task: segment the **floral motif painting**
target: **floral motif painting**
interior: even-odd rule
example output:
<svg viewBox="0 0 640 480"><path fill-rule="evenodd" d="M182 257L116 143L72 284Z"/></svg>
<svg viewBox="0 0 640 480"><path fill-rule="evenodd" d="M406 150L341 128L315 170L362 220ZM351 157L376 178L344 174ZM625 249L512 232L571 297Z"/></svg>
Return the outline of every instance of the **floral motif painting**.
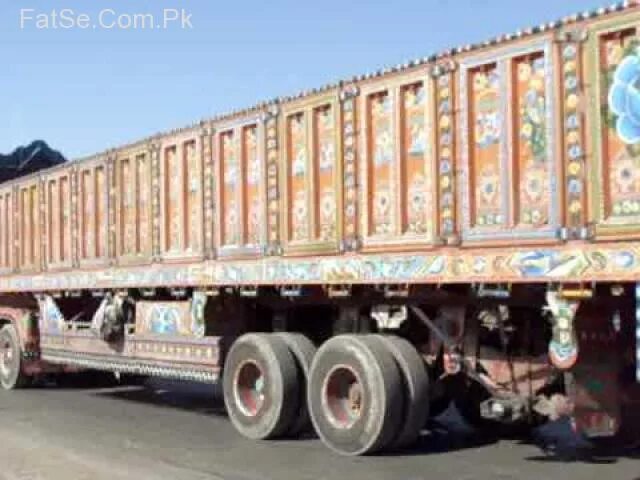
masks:
<svg viewBox="0 0 640 480"><path fill-rule="evenodd" d="M392 183L392 174L394 154L392 103L388 91L369 96L370 139L371 173L371 192L372 196L371 219L371 233L375 235L384 235L393 233Z"/></svg>
<svg viewBox="0 0 640 480"><path fill-rule="evenodd" d="M314 109L315 167L314 172L317 177L317 190L316 194L319 201L315 202L316 206L317 230L316 235L320 240L327 241L335 239L336 235L337 214L335 196L335 145L336 141L335 132L334 112L331 105L327 105Z"/></svg>
<svg viewBox="0 0 640 480"><path fill-rule="evenodd" d="M517 108L516 128L518 133L516 155L518 182L517 194L518 198L517 224L538 227L549 224L549 204L551 196L549 189L551 172L547 149L546 76L546 61L543 54L536 54L514 60L513 66L516 80L514 88Z"/></svg>
<svg viewBox="0 0 640 480"><path fill-rule="evenodd" d="M500 93L500 75L496 65L492 64L473 70L470 74L471 90L470 101L471 123L472 127L471 164L473 175L472 181L473 209L472 213L476 227L482 227L502 225L504 221L502 210L502 194L500 162L502 135L501 113L502 99Z"/></svg>
<svg viewBox="0 0 640 480"><path fill-rule="evenodd" d="M246 204L247 215L246 224L246 243L250 245L256 245L260 243L260 165L257 147L257 128L254 124L243 128L244 144L244 155L246 178L244 189L245 193L244 200Z"/></svg>
<svg viewBox="0 0 640 480"><path fill-rule="evenodd" d="M199 200L200 196L200 173L198 153L195 141L189 141L183 144L183 148L187 166L185 176L187 195L187 200L186 211L188 215L188 243L187 248L195 250L200 249L200 204Z"/></svg>
<svg viewBox="0 0 640 480"><path fill-rule="evenodd" d="M165 149L165 159L166 165L165 172L167 185L166 192L166 210L168 231L166 232L167 236L167 250L172 251L180 249L181 237L180 231L182 214L180 198L181 194L181 177L182 179L180 164L177 153L177 147L173 146Z"/></svg>
<svg viewBox="0 0 640 480"><path fill-rule="evenodd" d="M122 251L123 255L131 255L135 253L136 204L137 205L135 196L136 184L136 180L135 176L132 177L131 167L129 158L125 158L120 161L120 177L121 195L120 204L122 225L120 226Z"/></svg>
<svg viewBox="0 0 640 480"><path fill-rule="evenodd" d="M604 70L603 74L607 95L603 110L606 114L606 126L604 147L605 181L608 181L607 216L615 218L634 216L640 216L640 45L635 30L630 30L604 38L601 50L603 56Z"/></svg>
<svg viewBox="0 0 640 480"><path fill-rule="evenodd" d="M150 231L151 227L151 194L150 163L147 155L141 154L136 157L137 176L138 184L137 188L138 194L138 200L137 204L139 221L138 242L137 249L139 254L151 251L151 235Z"/></svg>
<svg viewBox="0 0 640 480"><path fill-rule="evenodd" d="M236 153L235 136L234 131L230 130L221 134L220 143L221 162L223 170L222 189L222 210L224 218L222 238L223 245L236 245L240 243L239 209L238 200L238 187L240 183L240 170Z"/></svg>
<svg viewBox="0 0 640 480"><path fill-rule="evenodd" d="M307 146L306 121L305 114L301 112L288 117L288 126L287 130L288 142L288 160L290 172L290 196L292 209L290 213L290 238L294 241L308 240L310 234L308 190L308 181Z"/></svg>
<svg viewBox="0 0 640 480"><path fill-rule="evenodd" d="M425 176L425 156L427 139L425 122L426 112L426 95L424 86L422 82L402 87L403 107L402 124L403 136L403 153L402 162L404 185L404 232L414 234L425 234L428 230L426 192L427 184Z"/></svg>

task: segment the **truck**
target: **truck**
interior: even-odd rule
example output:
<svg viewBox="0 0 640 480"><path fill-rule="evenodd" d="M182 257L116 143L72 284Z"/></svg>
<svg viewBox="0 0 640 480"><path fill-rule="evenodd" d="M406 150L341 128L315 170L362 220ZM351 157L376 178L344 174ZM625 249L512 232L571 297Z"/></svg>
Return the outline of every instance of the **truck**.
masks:
<svg viewBox="0 0 640 480"><path fill-rule="evenodd" d="M595 442L637 438L640 413L640 7L633 0L548 23L235 111L0 184L0 382L5 391L28 386L44 375L71 375L79 371L116 373L123 382L153 376L221 384L228 416L239 433L254 440L298 436L312 429L330 449L347 456L402 449L414 443L425 423L453 403L467 421L480 429L525 428L568 416L575 431Z"/></svg>

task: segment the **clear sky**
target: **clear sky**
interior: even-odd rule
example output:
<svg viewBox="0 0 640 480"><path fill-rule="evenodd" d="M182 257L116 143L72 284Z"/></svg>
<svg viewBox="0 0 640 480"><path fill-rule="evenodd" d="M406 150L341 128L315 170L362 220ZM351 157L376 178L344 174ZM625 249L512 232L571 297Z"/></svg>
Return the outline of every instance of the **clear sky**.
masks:
<svg viewBox="0 0 640 480"><path fill-rule="evenodd" d="M5 153L34 139L43 139L70 158L87 155L163 130L184 126L200 119L276 97L423 56L448 48L478 41L603 5L603 0L392 0L388 1L306 0L148 1L0 0L0 153ZM156 25L163 22L163 8L184 9L192 16L182 29L179 21L167 23L167 28L127 29L112 26L119 14L125 27L130 14L155 14ZM91 22L87 28L62 29L60 18L55 29L49 16L48 28L38 28L36 15L54 10L73 9L73 19L85 13ZM33 9L22 14L23 25L21 29L21 9Z"/></svg>

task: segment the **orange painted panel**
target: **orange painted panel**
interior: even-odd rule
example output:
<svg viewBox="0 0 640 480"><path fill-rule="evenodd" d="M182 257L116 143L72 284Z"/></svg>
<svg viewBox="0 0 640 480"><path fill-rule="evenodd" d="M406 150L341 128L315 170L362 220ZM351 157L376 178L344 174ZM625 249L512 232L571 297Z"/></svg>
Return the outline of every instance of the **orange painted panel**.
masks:
<svg viewBox="0 0 640 480"><path fill-rule="evenodd" d="M138 254L150 254L152 246L151 239L152 239L151 228L151 163L148 155L144 154L136 155L136 173L137 195L136 201L137 215L136 223L137 227L137 243L136 248Z"/></svg>
<svg viewBox="0 0 640 480"><path fill-rule="evenodd" d="M623 142L616 128L616 119L605 98L603 104L605 118L603 135L604 139L603 144L603 175L604 211L605 219L612 219L619 220L630 219L634 222L640 215L640 177L637 173L640 169L640 149L637 144L629 145ZM607 76L612 79L617 68L624 58L629 55L638 44L638 39L636 29L632 28L603 37L600 47L602 62L602 67ZM606 84L605 95L607 94L612 82L607 80Z"/></svg>
<svg viewBox="0 0 640 480"><path fill-rule="evenodd" d="M289 240L296 242L310 240L310 219L308 191L309 171L309 163L307 157L307 124L304 113L298 113L287 117L287 157L290 205L289 218Z"/></svg>
<svg viewBox="0 0 640 480"><path fill-rule="evenodd" d="M104 166L100 166L95 169L95 211L96 227L97 233L95 239L95 250L97 258L103 258L107 256L107 245L106 240L108 224L107 219L107 207L104 200L107 194L107 184L106 171Z"/></svg>
<svg viewBox="0 0 640 480"><path fill-rule="evenodd" d="M95 181L92 169L87 169L80 172L80 196L80 231L81 237L80 258L83 259L95 258L96 225L95 210Z"/></svg>
<svg viewBox="0 0 640 480"><path fill-rule="evenodd" d="M71 206L71 202L70 181L69 177L65 175L59 179L59 194L60 216L60 239L59 262L69 262L72 256L71 249L71 217L72 213Z"/></svg>
<svg viewBox="0 0 640 480"><path fill-rule="evenodd" d="M500 76L498 68L494 63L474 69L470 72L469 81L470 102L469 106L470 122L470 190L471 194L470 213L472 227L494 227L504 225L506 221L503 214L503 191L500 158L502 126L500 120L500 112L502 100L500 96Z"/></svg>
<svg viewBox="0 0 640 480"><path fill-rule="evenodd" d="M39 234L38 209L38 189L37 185L31 185L20 188L19 195L19 209L20 219L19 223L20 233L20 268L27 269L37 268L39 263L40 253L39 242L40 238Z"/></svg>
<svg viewBox="0 0 640 480"><path fill-rule="evenodd" d="M48 233L47 244L48 248L47 261L51 264L59 263L60 245L60 225L61 216L59 200L59 195L58 180L51 180L47 182L47 202L48 206L47 211L47 227Z"/></svg>
<svg viewBox="0 0 640 480"><path fill-rule="evenodd" d="M119 166L119 176L118 180L119 190L119 221L118 229L120 233L120 255L133 255L137 253L136 242L136 235L137 179L135 175L135 171L132 167L130 158L120 159Z"/></svg>
<svg viewBox="0 0 640 480"><path fill-rule="evenodd" d="M541 227L550 224L549 213L552 194L550 190L551 178L553 174L551 161L548 157L546 112L547 94L545 87L546 65L543 52L515 59L512 64L514 119L515 129L513 140L516 167L513 171L515 189L514 222L516 226Z"/></svg>
<svg viewBox="0 0 640 480"><path fill-rule="evenodd" d="M201 237L202 226L201 223L201 211L202 207L200 199L201 189L201 172L200 163L195 140L191 140L183 143L185 195L186 200L184 221L185 239L185 244L186 248L194 250L199 250L202 244Z"/></svg>
<svg viewBox="0 0 640 480"><path fill-rule="evenodd" d="M181 179L182 179L181 163L177 151L176 145L165 148L164 153L164 158L165 166L164 171L165 179L165 188L164 192L165 198L165 250L170 251L176 251L182 249L182 239L183 213L181 209L184 192Z"/></svg>
<svg viewBox="0 0 640 480"><path fill-rule="evenodd" d="M238 190L241 184L241 173L236 151L234 131L231 130L220 134L220 147L219 145L221 170L222 200L221 210L223 215L221 233L221 241L222 245L238 245L241 243L240 234L240 207L238 199Z"/></svg>
<svg viewBox="0 0 640 480"><path fill-rule="evenodd" d="M381 92L369 96L368 100L369 152L370 165L369 170L370 174L369 211L369 235L387 235L395 233L393 207L394 203L393 198L394 193L393 182L394 149L393 132L393 113L391 95L387 92Z"/></svg>
<svg viewBox="0 0 640 480"><path fill-rule="evenodd" d="M262 207L260 193L260 167L257 146L257 125L250 125L242 128L243 168L243 189L244 193L243 197L244 209L244 229L245 235L244 242L249 245L258 245L260 242L260 227L263 215L261 215Z"/></svg>
<svg viewBox="0 0 640 480"><path fill-rule="evenodd" d="M335 129L334 113L331 104L313 109L313 133L314 139L313 160L315 184L314 192L315 198L313 204L316 210L315 215L314 235L316 239L324 241L336 240L337 231L337 193L335 187L336 180Z"/></svg>
<svg viewBox="0 0 640 480"><path fill-rule="evenodd" d="M12 251L11 246L13 242L12 233L12 227L13 221L11 193L7 192L0 195L0 220L1 224L0 229L0 266L4 269L10 268L12 265Z"/></svg>
<svg viewBox="0 0 640 480"><path fill-rule="evenodd" d="M430 220L428 210L427 185L425 155L427 147L426 118L426 92L422 81L401 88L401 106L402 110L401 121L402 143L401 167L402 191L401 207L402 215L402 229L403 233L423 235L430 231Z"/></svg>

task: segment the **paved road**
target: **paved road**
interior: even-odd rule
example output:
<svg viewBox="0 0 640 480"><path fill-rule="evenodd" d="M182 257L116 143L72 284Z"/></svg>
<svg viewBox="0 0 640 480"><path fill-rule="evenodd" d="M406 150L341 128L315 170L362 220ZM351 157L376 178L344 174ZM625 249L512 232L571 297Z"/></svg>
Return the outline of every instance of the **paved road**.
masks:
<svg viewBox="0 0 640 480"><path fill-rule="evenodd" d="M76 389L49 387L12 392L0 392L0 480L165 479L283 480L288 479L410 480L427 479L467 480L476 479L597 479L640 480L640 452L610 452L605 455L587 451L571 436L565 425L559 424L540 432L534 443L519 440L481 441L455 419L455 412L442 419L432 431L426 433L416 450L395 455L360 458L344 458L331 454L314 438L293 441L251 442L239 437L228 422L214 388L200 385L157 382L144 388Z"/></svg>

